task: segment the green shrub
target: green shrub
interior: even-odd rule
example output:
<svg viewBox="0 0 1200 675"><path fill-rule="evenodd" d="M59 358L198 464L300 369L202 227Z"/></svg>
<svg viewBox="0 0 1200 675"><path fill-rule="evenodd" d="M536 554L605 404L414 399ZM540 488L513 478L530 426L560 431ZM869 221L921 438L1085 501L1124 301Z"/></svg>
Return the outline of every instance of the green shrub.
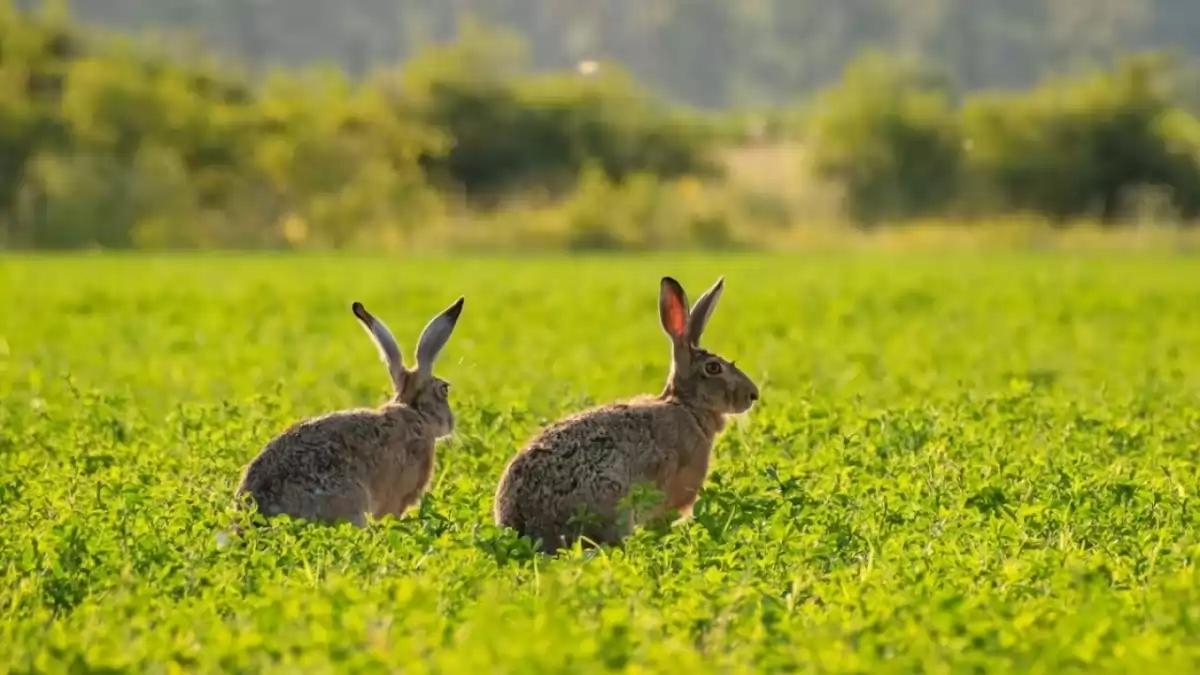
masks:
<svg viewBox="0 0 1200 675"><path fill-rule="evenodd" d="M576 191L563 205L561 216L566 224L567 233L565 247L570 250L658 250L676 248L721 248L734 243L727 215L713 200L705 199L704 187L694 180L665 181L652 174L642 173L631 176L621 184L615 183L599 168L587 167Z"/></svg>
<svg viewBox="0 0 1200 675"><path fill-rule="evenodd" d="M57 20L10 11L0 14L0 37L4 37L0 75L0 161L0 243L32 247L129 246L338 247L373 239L403 240L441 211L442 199L430 185L498 201L536 187L552 195L569 195L587 166L595 166L615 184L646 173L662 180L712 172L701 128L663 108L621 72L607 67L596 77L557 74L523 75L522 47L500 32L469 27L459 44L432 48L394 77L384 74L356 84L339 71L280 72L255 85L232 69L168 60L138 44L80 38L78 31Z"/></svg>
<svg viewBox="0 0 1200 675"><path fill-rule="evenodd" d="M0 37L5 37L0 83L5 95L0 102L0 159L5 167L0 178L0 240L9 246L47 247L212 246L341 246L369 232L416 223L438 206L436 196L428 187L418 159L439 152L441 137L415 120L398 115L384 89L349 83L342 73L277 74L256 88L235 73L198 64L179 65L139 48L110 41L87 43L50 20L10 12L0 14Z"/></svg>
<svg viewBox="0 0 1200 675"><path fill-rule="evenodd" d="M445 131L453 146L445 155L427 156L423 164L441 186L460 189L471 197L494 200L506 194L537 188L561 195L575 184L586 166L598 166L611 180L620 181L637 173L651 173L665 180L690 174L712 174L717 166L709 159L702 126L663 107L614 65L604 63L593 76L569 72L525 76L524 48L510 33L469 23L459 44L432 47L405 66L397 99L404 115L414 114L431 127Z"/></svg>
<svg viewBox="0 0 1200 675"><path fill-rule="evenodd" d="M1027 94L979 96L968 102L963 113L964 128L970 144L969 162L974 179L989 203L1000 208L1035 211L1059 220L1090 215L1109 222L1121 216L1131 193L1148 186L1166 188L1176 209L1184 216L1196 214L1200 195L1200 167L1195 119L1174 105L1161 65L1147 58L1128 61L1115 70L1076 80L1052 79Z"/></svg>
<svg viewBox="0 0 1200 675"><path fill-rule="evenodd" d="M962 144L949 96L944 87L927 74L876 54L868 54L847 67L843 81L820 94L815 100L808 128L810 157L818 177L832 181L844 189L849 213L858 222L869 225L888 218L907 218L939 211L955 197Z"/></svg>

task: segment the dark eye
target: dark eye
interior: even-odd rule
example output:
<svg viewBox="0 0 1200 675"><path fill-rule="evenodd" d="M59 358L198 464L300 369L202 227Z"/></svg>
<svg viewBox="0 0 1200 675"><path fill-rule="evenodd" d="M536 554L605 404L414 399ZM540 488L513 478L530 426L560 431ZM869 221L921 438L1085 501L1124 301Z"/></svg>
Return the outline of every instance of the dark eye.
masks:
<svg viewBox="0 0 1200 675"><path fill-rule="evenodd" d="M709 361L704 364L704 372L708 375L719 375L723 370L721 363L714 361Z"/></svg>

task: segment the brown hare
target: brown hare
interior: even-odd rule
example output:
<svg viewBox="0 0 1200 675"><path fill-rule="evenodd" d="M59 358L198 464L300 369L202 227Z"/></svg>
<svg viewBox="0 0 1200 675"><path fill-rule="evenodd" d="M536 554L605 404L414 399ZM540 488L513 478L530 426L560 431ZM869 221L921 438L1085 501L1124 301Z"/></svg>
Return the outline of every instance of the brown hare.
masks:
<svg viewBox="0 0 1200 675"><path fill-rule="evenodd" d="M434 362L451 335L462 311L464 299L460 298L426 325L417 343L415 369L404 367L400 350L389 329L356 301L351 308L376 344L391 376L394 398L379 407L344 410L298 422L270 441L245 469L236 497L249 496L261 514L270 517L282 514L311 521L329 523L344 520L364 528L367 513L377 520L387 515L400 517L425 491L434 470L436 441L453 433L454 418L448 402L449 383L431 374Z"/></svg>
<svg viewBox="0 0 1200 675"><path fill-rule="evenodd" d="M700 347L700 339L723 289L723 276L689 310L684 289L671 277L662 278L659 308L661 323L672 345L672 363L665 389L657 396L642 396L626 402L614 403L571 415L540 431L507 465L496 491L494 509L495 522L541 542L542 549L549 553L571 545L581 536L597 544L616 544L633 531L634 520L619 504L636 485L653 485L666 499L650 510L648 521L676 512L688 516L708 471L710 455L716 437L724 428L726 416L748 411L760 395L756 384L733 363ZM588 515L583 523L571 522L582 506Z"/></svg>

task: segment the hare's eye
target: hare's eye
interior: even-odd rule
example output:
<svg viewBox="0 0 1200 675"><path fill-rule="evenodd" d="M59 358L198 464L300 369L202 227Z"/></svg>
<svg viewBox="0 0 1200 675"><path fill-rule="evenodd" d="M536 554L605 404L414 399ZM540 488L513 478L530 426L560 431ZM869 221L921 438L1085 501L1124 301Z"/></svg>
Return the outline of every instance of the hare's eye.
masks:
<svg viewBox="0 0 1200 675"><path fill-rule="evenodd" d="M722 371L722 365L716 361L707 361L704 366L704 372L709 375L719 375Z"/></svg>

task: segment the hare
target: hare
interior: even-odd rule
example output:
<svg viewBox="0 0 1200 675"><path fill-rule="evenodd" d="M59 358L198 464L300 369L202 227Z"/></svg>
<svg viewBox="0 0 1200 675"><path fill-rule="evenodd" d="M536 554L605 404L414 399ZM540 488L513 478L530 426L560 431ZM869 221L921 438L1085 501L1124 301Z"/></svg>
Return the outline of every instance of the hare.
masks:
<svg viewBox="0 0 1200 675"><path fill-rule="evenodd" d="M453 433L454 418L448 402L449 383L431 374L433 364L454 330L463 308L463 297L426 324L416 347L416 368L406 369L399 348L389 329L356 301L351 309L373 339L388 369L394 390L394 398L377 408L349 409L298 422L271 440L246 468L235 496L249 495L260 512L269 518L280 514L330 524L343 519L359 527L366 527L366 513L378 520L389 514L399 518L426 490L434 469L435 441Z"/></svg>
<svg viewBox="0 0 1200 675"><path fill-rule="evenodd" d="M614 403L571 415L544 429L513 457L504 470L495 495L494 521L538 541L547 554L572 545L580 535L596 544L617 544L633 531L634 522L619 504L635 485L652 485L666 497L649 512L649 521L676 512L687 517L706 476L714 440L724 427L726 415L746 413L760 396L757 385L732 362L699 347L700 339L724 287L723 276L689 310L685 291L673 277L661 279L659 312L661 324L672 345L672 361L666 386L659 396L642 396L626 402ZM589 515L590 523L578 524L572 521L582 507Z"/></svg>

